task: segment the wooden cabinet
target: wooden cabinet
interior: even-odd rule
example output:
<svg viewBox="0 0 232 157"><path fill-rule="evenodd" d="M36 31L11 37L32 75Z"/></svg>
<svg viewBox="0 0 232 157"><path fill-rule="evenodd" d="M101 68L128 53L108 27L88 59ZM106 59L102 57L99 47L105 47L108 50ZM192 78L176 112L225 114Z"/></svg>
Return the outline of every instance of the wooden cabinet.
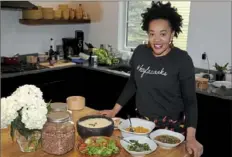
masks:
<svg viewBox="0 0 232 157"><path fill-rule="evenodd" d="M200 143L202 143L204 147L204 153L202 157L215 157L219 156L224 157L228 157L232 156L232 149L231 151L232 145L232 103L230 100L226 100L215 97L203 95L201 94L197 94L198 102L198 123L197 132L196 136Z"/></svg>

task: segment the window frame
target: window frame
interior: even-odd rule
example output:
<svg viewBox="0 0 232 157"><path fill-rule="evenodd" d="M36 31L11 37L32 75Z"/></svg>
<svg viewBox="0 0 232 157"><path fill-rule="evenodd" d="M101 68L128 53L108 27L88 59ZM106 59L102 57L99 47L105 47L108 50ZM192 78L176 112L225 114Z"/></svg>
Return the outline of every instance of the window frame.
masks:
<svg viewBox="0 0 232 157"><path fill-rule="evenodd" d="M119 4L119 9L118 26L118 47L119 51L124 52L131 52L131 49L133 49L136 47L128 47L127 44L127 37L128 33L127 29L128 21L128 9L129 1L120 1ZM187 40L187 49L188 47L188 38ZM190 11L189 17L191 13L191 9ZM189 7L191 8L191 6ZM146 39L145 40L146 42Z"/></svg>
<svg viewBox="0 0 232 157"><path fill-rule="evenodd" d="M127 29L128 13L128 5L129 1L120 1L119 4L119 14L118 23L119 27L118 32L118 49L123 52L123 51L126 52L130 52L131 48L135 48L133 47L127 47L126 43L127 39Z"/></svg>

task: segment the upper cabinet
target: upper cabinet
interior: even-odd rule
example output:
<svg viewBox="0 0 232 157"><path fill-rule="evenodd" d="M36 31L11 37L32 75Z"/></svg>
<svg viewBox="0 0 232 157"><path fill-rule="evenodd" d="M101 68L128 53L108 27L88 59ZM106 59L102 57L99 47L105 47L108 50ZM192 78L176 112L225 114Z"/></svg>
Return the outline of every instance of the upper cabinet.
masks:
<svg viewBox="0 0 232 157"><path fill-rule="evenodd" d="M36 6L30 2L28 1L1 1L1 9L37 9L37 6Z"/></svg>

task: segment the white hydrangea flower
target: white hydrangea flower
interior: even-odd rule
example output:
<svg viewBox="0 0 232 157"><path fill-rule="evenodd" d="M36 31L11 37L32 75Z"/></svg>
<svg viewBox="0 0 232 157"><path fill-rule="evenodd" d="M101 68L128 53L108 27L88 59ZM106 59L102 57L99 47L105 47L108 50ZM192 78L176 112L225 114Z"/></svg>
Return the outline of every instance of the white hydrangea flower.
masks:
<svg viewBox="0 0 232 157"><path fill-rule="evenodd" d="M26 128L31 129L42 129L47 119L46 114L47 116L47 105L42 97L43 95L40 89L37 87L33 85L23 85L16 89L16 91L10 96L6 98L2 98L1 101L1 127L5 127L11 123L18 115L17 110L18 112L21 108L22 121L25 125Z"/></svg>
<svg viewBox="0 0 232 157"><path fill-rule="evenodd" d="M1 128L5 128L18 116L17 107L15 107L15 103L14 100L13 101L11 97L6 97L8 98L1 98Z"/></svg>
<svg viewBox="0 0 232 157"><path fill-rule="evenodd" d="M21 110L22 116L22 121L25 125L26 128L31 129L42 129L43 127L43 126L47 120L46 113L47 115L47 108L42 106L37 108L31 107L27 108L23 108L22 112Z"/></svg>
<svg viewBox="0 0 232 157"><path fill-rule="evenodd" d="M27 96L25 95L33 96L38 98L43 99L42 97L43 95L40 89L37 87L33 85L25 85L18 87L14 93L13 94L13 95L17 94L15 95L22 95Z"/></svg>

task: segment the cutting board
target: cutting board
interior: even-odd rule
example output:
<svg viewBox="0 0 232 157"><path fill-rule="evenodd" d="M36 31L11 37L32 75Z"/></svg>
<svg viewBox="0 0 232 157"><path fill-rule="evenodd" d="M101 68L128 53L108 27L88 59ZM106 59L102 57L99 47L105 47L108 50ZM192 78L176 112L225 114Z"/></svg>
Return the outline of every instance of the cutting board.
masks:
<svg viewBox="0 0 232 157"><path fill-rule="evenodd" d="M40 63L41 66L44 66L50 68L63 67L65 66L76 65L76 63L70 62L65 63L60 61L59 61L52 66L49 64L49 62Z"/></svg>

